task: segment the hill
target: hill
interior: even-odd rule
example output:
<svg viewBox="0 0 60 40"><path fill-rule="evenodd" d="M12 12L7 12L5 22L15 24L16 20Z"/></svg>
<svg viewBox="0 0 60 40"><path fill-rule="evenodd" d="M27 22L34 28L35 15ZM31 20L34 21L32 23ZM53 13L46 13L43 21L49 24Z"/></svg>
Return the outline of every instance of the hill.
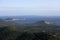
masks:
<svg viewBox="0 0 60 40"><path fill-rule="evenodd" d="M60 33L60 26L54 24L50 22L44 20L40 21L30 24L23 24L17 23L10 21L7 22L3 20L0 20L0 27L6 26L13 27L19 30L23 30L28 31L26 30L36 32L44 31L53 32Z"/></svg>
<svg viewBox="0 0 60 40"><path fill-rule="evenodd" d="M41 20L43 21L39 21L31 24L21 24L13 22L7 21L9 22L3 21L5 20L0 20L0 40L60 40L60 26L53 24L47 21Z"/></svg>

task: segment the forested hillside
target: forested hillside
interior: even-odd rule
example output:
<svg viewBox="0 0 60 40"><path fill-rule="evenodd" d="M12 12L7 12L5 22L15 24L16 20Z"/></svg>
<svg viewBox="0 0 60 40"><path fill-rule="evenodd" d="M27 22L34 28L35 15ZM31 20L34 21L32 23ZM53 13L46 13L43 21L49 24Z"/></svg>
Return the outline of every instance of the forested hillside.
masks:
<svg viewBox="0 0 60 40"><path fill-rule="evenodd" d="M1 27L0 30L0 40L60 40L60 36L56 35L54 34L56 33L44 32L37 32L25 31L17 30L13 28L7 27Z"/></svg>
<svg viewBox="0 0 60 40"><path fill-rule="evenodd" d="M8 22L1 20L0 21L0 40L60 40L60 26L53 24L49 23L51 22L40 21L36 22L37 23L27 24L20 24L12 22ZM47 25L47 23L48 23L48 24Z"/></svg>

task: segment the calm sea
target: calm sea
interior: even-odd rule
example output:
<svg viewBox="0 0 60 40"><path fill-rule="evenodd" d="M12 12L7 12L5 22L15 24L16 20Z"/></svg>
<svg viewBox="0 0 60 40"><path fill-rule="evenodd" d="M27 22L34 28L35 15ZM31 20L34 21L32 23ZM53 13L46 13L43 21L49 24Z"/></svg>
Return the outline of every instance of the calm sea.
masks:
<svg viewBox="0 0 60 40"><path fill-rule="evenodd" d="M55 24L60 25L60 17L55 16L51 17L43 16L0 16L0 19L13 18L25 18L25 20L17 20L13 22L20 23L32 23L43 20L55 23Z"/></svg>

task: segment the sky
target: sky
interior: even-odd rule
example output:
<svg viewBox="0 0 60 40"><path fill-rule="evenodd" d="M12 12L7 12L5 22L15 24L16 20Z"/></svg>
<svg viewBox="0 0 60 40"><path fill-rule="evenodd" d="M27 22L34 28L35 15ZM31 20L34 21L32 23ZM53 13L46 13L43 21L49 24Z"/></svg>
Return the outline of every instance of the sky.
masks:
<svg viewBox="0 0 60 40"><path fill-rule="evenodd" d="M60 16L60 0L0 0L0 16L19 16L28 15L32 15L45 16Z"/></svg>

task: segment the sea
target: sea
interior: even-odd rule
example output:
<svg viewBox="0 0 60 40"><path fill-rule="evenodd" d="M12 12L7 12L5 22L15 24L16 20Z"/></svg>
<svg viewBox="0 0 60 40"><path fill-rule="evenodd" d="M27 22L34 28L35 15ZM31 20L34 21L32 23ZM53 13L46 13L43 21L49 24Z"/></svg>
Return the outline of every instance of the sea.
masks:
<svg viewBox="0 0 60 40"><path fill-rule="evenodd" d="M0 19L4 19L11 18L25 18L25 20L15 20L14 22L23 24L24 23L33 23L44 20L45 21L51 22L57 25L60 25L60 16L0 16Z"/></svg>

